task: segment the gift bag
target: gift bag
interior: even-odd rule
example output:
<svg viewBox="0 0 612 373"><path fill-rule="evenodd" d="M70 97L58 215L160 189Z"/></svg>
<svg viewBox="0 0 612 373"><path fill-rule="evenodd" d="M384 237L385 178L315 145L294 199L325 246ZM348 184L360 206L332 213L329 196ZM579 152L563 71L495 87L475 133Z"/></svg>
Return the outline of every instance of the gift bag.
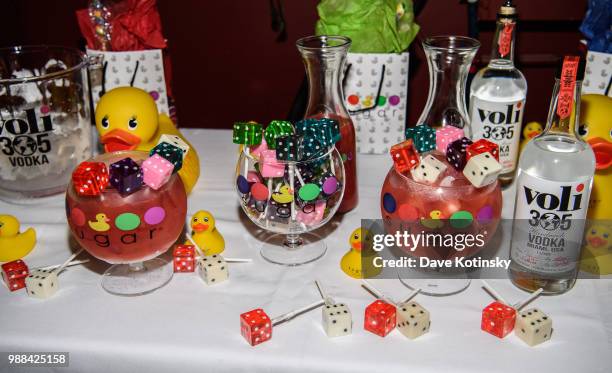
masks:
<svg viewBox="0 0 612 373"><path fill-rule="evenodd" d="M161 48L157 49L134 51L102 51L87 49L88 56L94 56L98 58L99 68L92 72L90 80L93 103L95 108L101 96L106 92L116 87L123 86L131 86L145 90L152 96L156 103L159 112L170 116L164 68L164 62Z"/></svg>
<svg viewBox="0 0 612 373"><path fill-rule="evenodd" d="M588 51L585 71L585 75L582 87L582 94L598 94L612 96L612 89L610 89L612 74L612 54L604 53L602 52Z"/></svg>
<svg viewBox="0 0 612 373"><path fill-rule="evenodd" d="M348 53L344 84L345 103L356 129L357 152L361 153L379 154L388 152L392 144L403 141L407 106L408 70L409 52L399 54L377 53Z"/></svg>

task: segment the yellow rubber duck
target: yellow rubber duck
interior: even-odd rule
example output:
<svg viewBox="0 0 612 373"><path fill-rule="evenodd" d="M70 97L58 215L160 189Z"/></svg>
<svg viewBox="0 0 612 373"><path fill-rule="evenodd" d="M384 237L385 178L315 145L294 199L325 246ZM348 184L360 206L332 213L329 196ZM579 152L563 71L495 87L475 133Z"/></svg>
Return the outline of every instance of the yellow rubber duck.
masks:
<svg viewBox="0 0 612 373"><path fill-rule="evenodd" d="M280 187L278 192L276 192L272 193L272 199L277 202L280 203L289 203L293 201L293 195L289 186L288 185L284 185Z"/></svg>
<svg viewBox="0 0 612 373"><path fill-rule="evenodd" d="M104 232L109 230L111 226L107 223L111 221L110 220L104 213L99 213L95 215L96 220L92 221L88 221L88 224L90 228L96 231L100 232Z"/></svg>
<svg viewBox="0 0 612 373"><path fill-rule="evenodd" d="M197 181L200 172L199 159L195 149L176 128L169 117L164 114L159 114L155 101L147 92L141 89L132 87L119 87L106 92L99 101L95 113L96 127L98 131L106 152L126 150L139 150L148 152L156 146L162 134L178 136L191 147L183 159L182 168L178 171L187 193L191 191Z"/></svg>
<svg viewBox="0 0 612 373"><path fill-rule="evenodd" d="M0 215L0 262L11 262L23 258L32 251L36 243L36 231L32 228L28 228L24 233L19 233L20 223L14 216L8 215Z"/></svg>
<svg viewBox="0 0 612 373"><path fill-rule="evenodd" d="M605 275L612 274L612 223L608 220L604 221L592 223L586 233L584 241L584 246L581 258L580 269L587 272L598 275Z"/></svg>
<svg viewBox="0 0 612 373"><path fill-rule="evenodd" d="M215 226L215 220L211 213L204 210L199 210L192 217L190 226L192 231L191 235L196 244L199 246L206 256L223 253L225 246L225 242L223 237ZM184 244L192 244L189 240Z"/></svg>
<svg viewBox="0 0 612 373"><path fill-rule="evenodd" d="M534 121L527 123L523 129L522 133L522 137L519 144L519 155L529 141L538 135L543 132L543 126L538 122Z"/></svg>
<svg viewBox="0 0 612 373"><path fill-rule="evenodd" d="M342 258L340 264L342 271L350 277L358 279L375 277L381 272L381 268L374 266L373 260L379 256L372 250L371 243L372 239L370 233L366 230L362 231L362 228L356 228L351 234L349 238L350 249ZM367 265L365 269L362 267L362 243L366 243L366 260L363 260Z"/></svg>
<svg viewBox="0 0 612 373"><path fill-rule="evenodd" d="M444 223L440 220L443 213L439 210L432 210L429 215L430 215L430 219L421 218L421 224L426 227L429 228L434 229L443 227Z"/></svg>

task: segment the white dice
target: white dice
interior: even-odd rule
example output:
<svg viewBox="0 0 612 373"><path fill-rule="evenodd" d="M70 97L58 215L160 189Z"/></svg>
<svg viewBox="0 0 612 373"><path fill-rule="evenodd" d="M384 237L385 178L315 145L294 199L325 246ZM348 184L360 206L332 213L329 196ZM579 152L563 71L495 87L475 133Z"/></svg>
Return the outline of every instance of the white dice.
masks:
<svg viewBox="0 0 612 373"><path fill-rule="evenodd" d="M421 161L419 165L411 170L411 174L414 180L421 182L426 182L431 183L435 182L442 173L446 170L447 166L442 162L437 159L431 155L426 155Z"/></svg>
<svg viewBox="0 0 612 373"><path fill-rule="evenodd" d="M490 153L486 152L471 157L468 161L463 171L463 173L468 180L476 187L482 187L491 184L496 180L502 169L502 166Z"/></svg>
<svg viewBox="0 0 612 373"><path fill-rule="evenodd" d="M39 269L33 269L26 278L25 281L27 293L30 296L42 299L48 298L54 295L58 289L58 276L53 270Z"/></svg>
<svg viewBox="0 0 612 373"><path fill-rule="evenodd" d="M411 339L414 339L428 332L431 324L429 312L417 303L411 300L410 302L402 303L397 306L396 316L397 320L397 328L402 334Z"/></svg>
<svg viewBox="0 0 612 373"><path fill-rule="evenodd" d="M228 266L224 258L220 255L213 255L211 256L206 256L198 260L198 266L200 275L205 282L209 285L213 285L224 281L229 278Z"/></svg>
<svg viewBox="0 0 612 373"><path fill-rule="evenodd" d="M336 337L350 335L352 332L352 316L348 307L342 303L329 305L322 308L322 321L323 327L328 337Z"/></svg>
<svg viewBox="0 0 612 373"><path fill-rule="evenodd" d="M553 331L552 326L552 319L537 308L533 308L528 310L520 312L516 320L514 332L517 336L530 346L534 346L544 342L550 339Z"/></svg>
<svg viewBox="0 0 612 373"><path fill-rule="evenodd" d="M188 152L190 148L190 146L183 140L178 136L174 135L164 134L162 134L159 139L158 144L162 142L165 142L175 146L179 148L183 151L183 158L185 157Z"/></svg>

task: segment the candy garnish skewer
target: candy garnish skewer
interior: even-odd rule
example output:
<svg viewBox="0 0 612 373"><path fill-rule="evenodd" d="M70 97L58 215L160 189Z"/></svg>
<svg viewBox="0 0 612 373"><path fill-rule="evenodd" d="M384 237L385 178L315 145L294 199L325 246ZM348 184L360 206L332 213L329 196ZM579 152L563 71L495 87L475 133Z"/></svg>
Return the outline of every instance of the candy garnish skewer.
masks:
<svg viewBox="0 0 612 373"><path fill-rule="evenodd" d="M390 304L395 305L395 301L394 301L386 296L379 290L366 280L362 280L362 284L361 286L363 287L377 298L378 298L385 301Z"/></svg>
<svg viewBox="0 0 612 373"><path fill-rule="evenodd" d="M406 303L410 301L412 299L417 295L420 293L421 289L419 288L417 289L416 289L402 302L400 303Z"/></svg>
<svg viewBox="0 0 612 373"><path fill-rule="evenodd" d="M327 294L323 288L323 287L319 281L320 280L315 280L315 284L322 298L325 302L325 305L332 305L335 303L331 297Z"/></svg>
<svg viewBox="0 0 612 373"><path fill-rule="evenodd" d="M315 302L301 308L284 314L274 318L271 321L272 326L275 326L291 320L292 319L300 315L325 304L325 300L320 300Z"/></svg>
<svg viewBox="0 0 612 373"><path fill-rule="evenodd" d="M225 261L228 263L251 263L253 260L250 258L225 258Z"/></svg>
<svg viewBox="0 0 612 373"><path fill-rule="evenodd" d="M82 260L78 260L72 261L65 266L64 268L72 267L90 262L90 259L86 259ZM52 265L50 266L46 266L33 268L32 270L53 270L57 269L61 265Z"/></svg>
<svg viewBox="0 0 612 373"><path fill-rule="evenodd" d="M512 307L519 311L534 300L543 292L543 288L539 288L539 289L532 293L529 297L522 301L517 303Z"/></svg>
<svg viewBox="0 0 612 373"><path fill-rule="evenodd" d="M291 220L293 223L296 219L296 210L295 206L296 202L295 194L295 190L294 175L296 170L295 167L294 163L289 163L289 168L288 173L290 185L291 193L293 194L293 198L291 202ZM302 184L300 185L303 185L303 181Z"/></svg>
<svg viewBox="0 0 612 373"><path fill-rule="evenodd" d="M480 280L482 281L482 286L493 298L501 303L508 305L509 303L497 292L484 280Z"/></svg>
<svg viewBox="0 0 612 373"><path fill-rule="evenodd" d="M59 273L65 268L69 265L69 263L73 261L76 257L84 251L84 249L82 248L70 256L65 262L53 269L53 272Z"/></svg>

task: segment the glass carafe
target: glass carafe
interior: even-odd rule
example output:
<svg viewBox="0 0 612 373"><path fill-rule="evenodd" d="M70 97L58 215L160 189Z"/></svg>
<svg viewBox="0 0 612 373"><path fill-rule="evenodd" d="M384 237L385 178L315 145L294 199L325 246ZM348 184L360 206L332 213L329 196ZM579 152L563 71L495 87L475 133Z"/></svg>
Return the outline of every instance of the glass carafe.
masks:
<svg viewBox="0 0 612 373"><path fill-rule="evenodd" d="M338 212L348 212L357 206L358 200L355 131L353 123L344 104L341 80L347 53L352 41L348 38L341 36L310 36L297 40L296 45L302 56L309 82L309 98L305 118L329 118L337 120L340 124L341 140L335 145L342 157L345 170L345 189L343 198Z"/></svg>
<svg viewBox="0 0 612 373"><path fill-rule="evenodd" d="M416 125L426 124L433 128L438 128L449 125L464 129L466 137L471 137L466 101L466 81L471 63L480 45L478 41L469 37L455 36L435 36L426 39L422 44L428 61L430 88L426 105Z"/></svg>

